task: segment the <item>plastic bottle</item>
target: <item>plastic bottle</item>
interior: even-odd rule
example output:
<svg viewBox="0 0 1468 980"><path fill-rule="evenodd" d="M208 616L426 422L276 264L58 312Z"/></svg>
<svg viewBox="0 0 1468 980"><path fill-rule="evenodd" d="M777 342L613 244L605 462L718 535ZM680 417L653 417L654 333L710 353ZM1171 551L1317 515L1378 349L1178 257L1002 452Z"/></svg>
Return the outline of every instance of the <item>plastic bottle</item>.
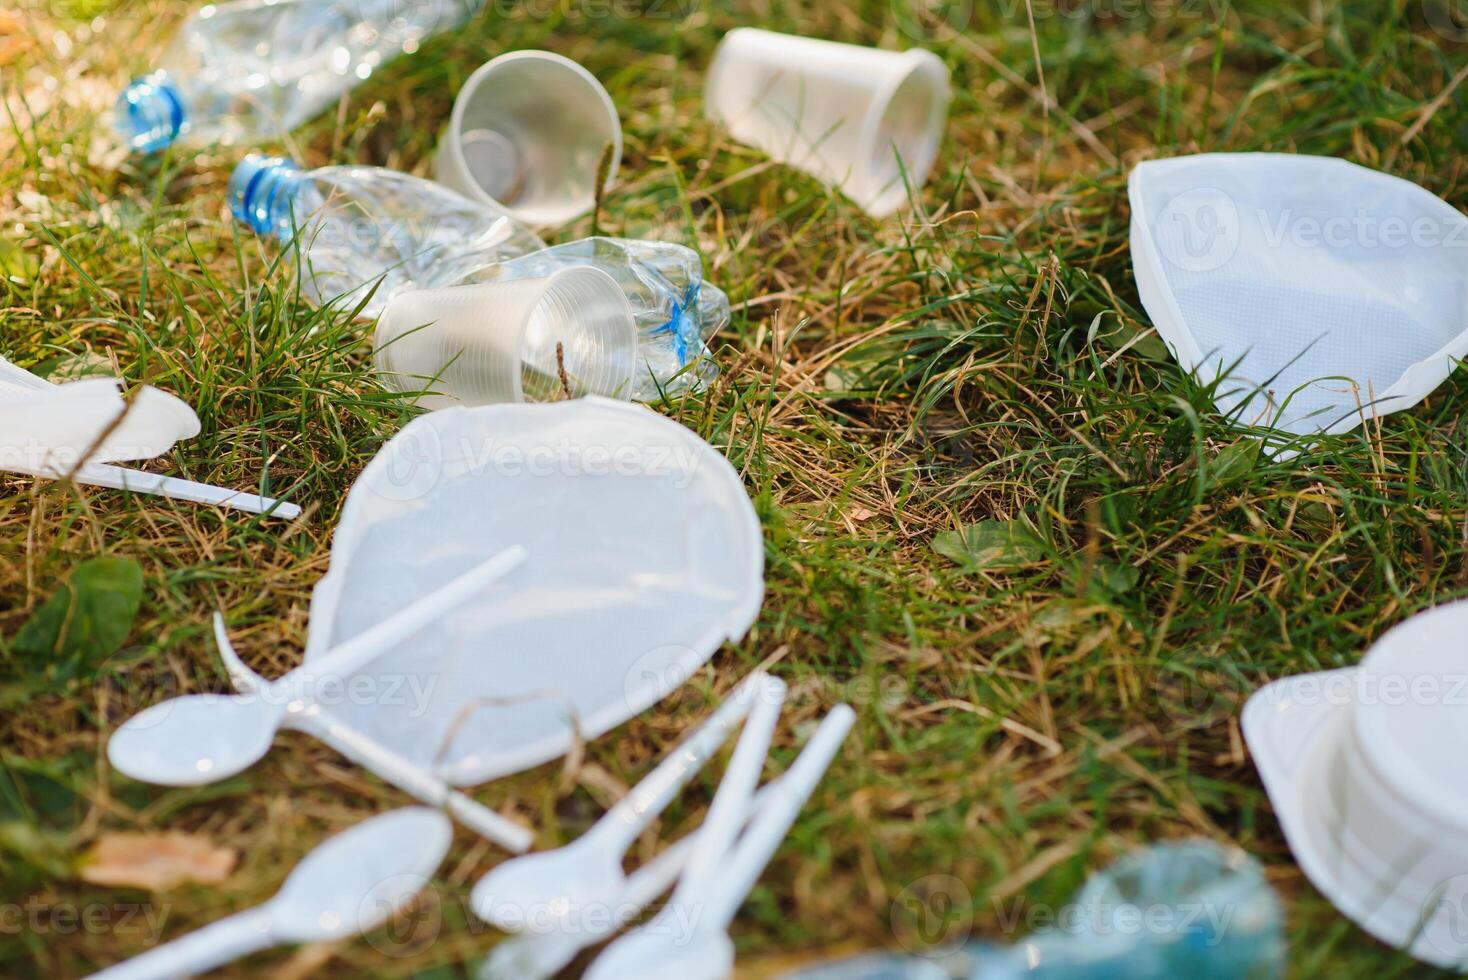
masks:
<svg viewBox="0 0 1468 980"><path fill-rule="evenodd" d="M396 56L415 51L425 37L460 25L481 7L484 0L237 0L204 6L187 19L157 69L133 81L118 99L115 123L134 152L154 153L182 138L192 144L258 142L283 135L337 101L339 96Z"/></svg>
<svg viewBox="0 0 1468 980"><path fill-rule="evenodd" d="M987 980L1271 980L1284 974L1286 952L1281 905L1258 863L1244 853L1202 840L1155 845L1127 856L1106 871L1092 876L1061 917L1066 928L1043 931L1009 948L977 944L934 959L875 954L814 967L789 975L800 980L934 980L942 977Z"/></svg>
<svg viewBox="0 0 1468 980"><path fill-rule="evenodd" d="M545 248L543 240L511 218L433 182L384 168L333 165L305 172L291 160L252 154L239 164L229 182L229 202L234 217L261 235L296 244L300 251L302 292L314 303L339 303L367 318L378 317L390 297L404 288L429 288L493 279L499 262Z"/></svg>
<svg viewBox="0 0 1468 980"><path fill-rule="evenodd" d="M382 168L334 166L305 171L285 158L250 155L234 170L228 196L233 215L258 233L299 245L304 293L316 304L336 302L370 319L380 316L390 299L402 290L545 278L572 266L592 266L609 274L625 293L638 329L638 358L631 397L648 402L708 381L717 371L707 355L707 341L731 320L727 294L703 278L701 257L691 249L671 243L595 237L550 247L511 218L433 182Z"/></svg>
<svg viewBox="0 0 1468 980"><path fill-rule="evenodd" d="M591 265L609 274L623 288L638 327L638 354L642 364L633 383L632 398L648 402L708 381L718 372L707 354L707 342L731 320L730 303L724 291L704 280L701 258L691 249L675 243L595 237L546 248L505 262L495 274L507 279L542 278L560 269L578 265Z"/></svg>

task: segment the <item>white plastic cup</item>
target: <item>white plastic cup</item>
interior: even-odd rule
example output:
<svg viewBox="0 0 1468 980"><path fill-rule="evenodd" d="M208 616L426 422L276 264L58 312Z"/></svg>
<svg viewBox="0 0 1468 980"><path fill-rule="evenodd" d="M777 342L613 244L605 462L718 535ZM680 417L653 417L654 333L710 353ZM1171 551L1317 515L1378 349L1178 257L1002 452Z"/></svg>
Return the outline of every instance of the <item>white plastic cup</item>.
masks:
<svg viewBox="0 0 1468 980"><path fill-rule="evenodd" d="M527 401L552 401L590 394L629 399L637 360L637 330L624 293L612 277L592 266L566 268L546 278L402 291L391 298L378 322L374 343L376 365L385 386L399 392L424 392L418 403L429 409Z"/></svg>
<svg viewBox="0 0 1468 980"><path fill-rule="evenodd" d="M876 218L896 212L909 198L902 171L915 191L924 184L940 149L950 97L949 70L935 54L922 49L895 52L741 27L725 35L714 56L705 87L705 109L708 117L726 126L735 138L838 188Z"/></svg>
<svg viewBox="0 0 1468 980"><path fill-rule="evenodd" d="M1463 752L1468 729L1468 601L1458 601L1412 617L1383 636L1366 655L1360 667L1277 680L1252 696L1241 719L1244 734L1294 856L1313 884L1344 913L1372 935L1427 962L1452 970L1468 962L1468 753Z"/></svg>
<svg viewBox="0 0 1468 980"><path fill-rule="evenodd" d="M436 155L436 180L472 199L493 206L532 226L560 225L590 210L595 204L597 173L608 144L613 147L608 184L615 175L622 151L622 135L617 110L606 90L587 69L565 57L546 51L524 50L500 55L480 67L467 80L456 97L449 124Z"/></svg>

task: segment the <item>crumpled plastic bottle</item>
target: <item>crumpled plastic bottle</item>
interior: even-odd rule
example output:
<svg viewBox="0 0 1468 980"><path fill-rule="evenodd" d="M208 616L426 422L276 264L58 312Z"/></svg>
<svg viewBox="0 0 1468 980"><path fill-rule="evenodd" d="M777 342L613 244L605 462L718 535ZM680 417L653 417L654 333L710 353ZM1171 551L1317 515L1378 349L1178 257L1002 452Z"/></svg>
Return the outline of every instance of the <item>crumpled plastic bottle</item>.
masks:
<svg viewBox="0 0 1468 980"><path fill-rule="evenodd" d="M468 199L436 183L384 168L335 166L305 171L288 159L252 154L239 164L230 180L229 199L233 216L260 234L298 245L303 294L318 306L333 302L368 318L379 317L389 298L401 290L544 277L567 267L591 265L609 274L622 287L639 329L638 353L643 362L631 395L649 402L708 382L718 373L707 351L707 343L732 318L727 294L704 279L701 259L694 250L674 243L595 237L549 247L536 235L493 208Z"/></svg>
<svg viewBox="0 0 1468 980"><path fill-rule="evenodd" d="M876 953L809 968L787 975L798 980L1076 980L1269 980L1284 975L1286 953L1282 908L1259 863L1242 852L1200 840L1155 845L1130 854L1105 871L1092 876L1066 911L1067 928L1043 931L1009 948L976 944L932 959Z"/></svg>
<svg viewBox="0 0 1468 980"><path fill-rule="evenodd" d="M152 154L181 139L194 144L247 144L281 136L333 104L339 96L396 56L415 51L424 38L465 23L483 4L483 0L237 0L204 6L187 19L157 69L133 81L117 100L116 124L131 150Z"/></svg>
<svg viewBox="0 0 1468 980"><path fill-rule="evenodd" d="M361 305L360 316L377 318L391 295L404 288L428 288L495 278L493 270L500 262L546 248L540 237L491 207L469 200L437 183L384 168L333 165L305 172L291 160L252 154L239 164L231 177L228 197L234 217L263 236L296 243L300 253L302 291L315 304L339 303L351 309Z"/></svg>
<svg viewBox="0 0 1468 980"><path fill-rule="evenodd" d="M643 364L631 396L639 401L652 401L708 382L718 373L706 349L711 338L730 322L731 312L727 294L703 278L702 259L692 249L673 243L600 237L593 237L547 248L506 261L495 272L502 279L540 278L569 266L592 265L613 276L626 294L639 330L638 352Z"/></svg>

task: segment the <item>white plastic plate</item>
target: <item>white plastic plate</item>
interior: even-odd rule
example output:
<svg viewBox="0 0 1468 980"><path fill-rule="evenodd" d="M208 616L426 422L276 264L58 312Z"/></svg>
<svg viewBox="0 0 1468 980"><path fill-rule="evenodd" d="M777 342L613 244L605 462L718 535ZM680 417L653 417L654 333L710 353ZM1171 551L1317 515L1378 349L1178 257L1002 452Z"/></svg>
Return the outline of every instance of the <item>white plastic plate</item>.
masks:
<svg viewBox="0 0 1468 980"><path fill-rule="evenodd" d="M593 739L654 704L689 678L725 641L740 638L754 621L763 598L763 546L759 522L738 475L725 458L688 429L640 406L590 397L548 405L510 404L444 410L418 417L385 446L350 491L333 544L331 567L313 594L307 659L361 632L511 544L525 547L529 557L514 573L353 677L331 698L317 696L322 711L456 785L472 785L554 759L573 745L575 729Z"/></svg>
<svg viewBox="0 0 1468 980"><path fill-rule="evenodd" d="M1217 406L1243 424L1270 427L1301 435L1348 431L1367 419L1413 407L1444 381L1468 352L1463 310L1468 303L1468 218L1416 184L1337 159L1279 154L1197 154L1139 164L1130 175L1131 251L1140 297L1156 328L1182 366L1208 384L1220 377Z"/></svg>

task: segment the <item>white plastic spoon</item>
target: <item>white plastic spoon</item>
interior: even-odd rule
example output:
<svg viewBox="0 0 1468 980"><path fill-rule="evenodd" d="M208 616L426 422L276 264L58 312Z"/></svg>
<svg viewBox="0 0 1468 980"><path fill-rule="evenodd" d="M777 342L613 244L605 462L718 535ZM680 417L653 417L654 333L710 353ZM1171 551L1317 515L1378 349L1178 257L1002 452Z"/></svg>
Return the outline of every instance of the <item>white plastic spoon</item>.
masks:
<svg viewBox="0 0 1468 980"><path fill-rule="evenodd" d="M687 835L627 876L621 893L604 909L587 909L588 914L549 932L525 931L498 944L484 963L478 975L479 980L547 980L568 966L580 951L621 930L678 879L697 840L696 832ZM756 792L751 811L757 813L786 777L782 775Z"/></svg>
<svg viewBox="0 0 1468 980"><path fill-rule="evenodd" d="M395 914L419 892L444 859L452 839L452 825L440 812L415 806L371 818L334 837L312 851L288 875L278 893L265 904L240 912L94 975L90 980L167 980L199 974L274 945L342 940L372 929Z"/></svg>
<svg viewBox="0 0 1468 980"><path fill-rule="evenodd" d="M727 739L730 731L749 714L752 702L767 690L768 675L758 671L749 677L688 737L589 830L573 842L558 849L532 854L501 863L481 878L471 893L471 907L477 916L505 931L556 929L557 922L611 902L627 886L622 864L627 850Z"/></svg>
<svg viewBox="0 0 1468 980"><path fill-rule="evenodd" d="M689 888L686 874L668 905L645 925L614 941L592 964L583 980L620 980L629 976L645 980L722 980L733 973L734 948L726 930L826 770L856 717L850 706L839 705L828 714L768 800L763 803L734 848L722 856L717 876L702 878Z"/></svg>
<svg viewBox="0 0 1468 980"><path fill-rule="evenodd" d="M516 854L524 853L533 844L533 834L451 786L442 779L419 768L416 764L323 712L306 710L287 712L281 726L306 733L330 746L354 762L422 802L446 809L452 817L471 830ZM253 694L270 685L268 681L250 669L237 654L228 638L222 616L216 614L214 622L215 638L225 667L238 693Z"/></svg>
<svg viewBox="0 0 1468 980"><path fill-rule="evenodd" d="M292 671L254 693L230 695L208 694L179 697L150 707L127 721L110 737L108 753L114 767L133 778L166 785L184 786L208 783L242 771L264 755L287 714L306 710L312 698L312 688L323 680L347 676L472 597L525 561L526 550L514 545L418 601L310 663Z"/></svg>

